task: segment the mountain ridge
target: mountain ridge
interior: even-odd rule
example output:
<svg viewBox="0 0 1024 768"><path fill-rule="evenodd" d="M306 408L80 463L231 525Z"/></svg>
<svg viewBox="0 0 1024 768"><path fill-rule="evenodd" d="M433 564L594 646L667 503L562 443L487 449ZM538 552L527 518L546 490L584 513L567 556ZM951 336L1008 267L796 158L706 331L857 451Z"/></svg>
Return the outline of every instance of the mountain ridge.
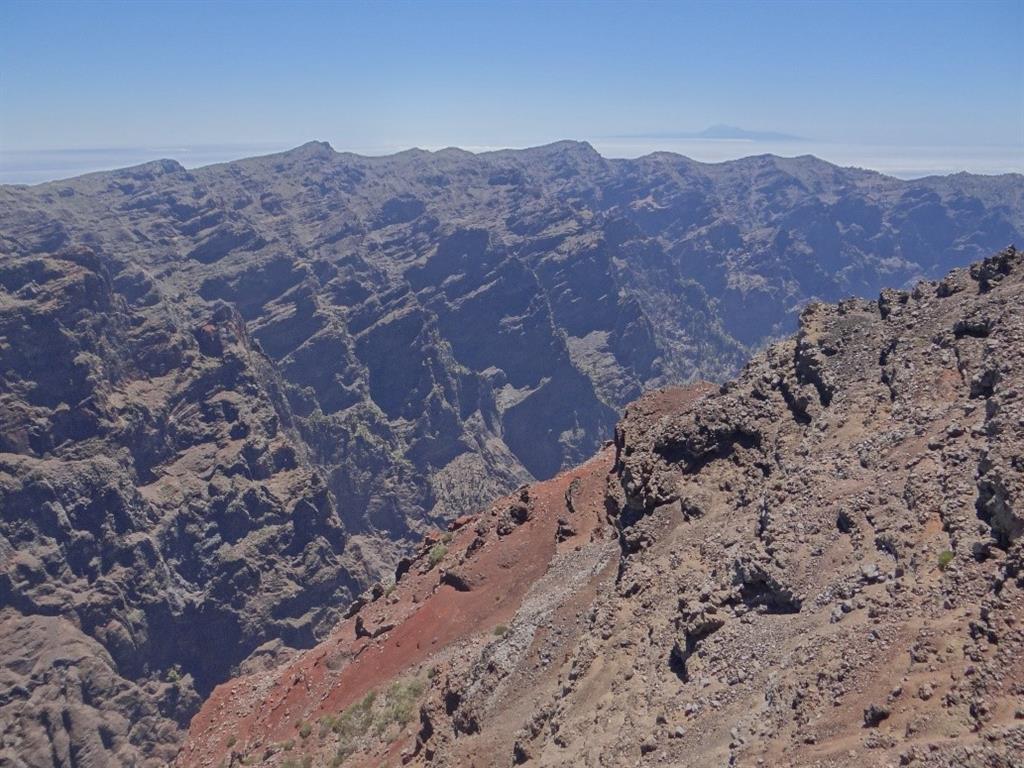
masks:
<svg viewBox="0 0 1024 768"><path fill-rule="evenodd" d="M182 170L197 171L231 165L235 163L296 154L370 161L411 156L421 153L432 155L456 154L478 156L499 156L517 153L532 153L557 149L580 149L591 152L607 162L631 162L662 157L684 160L695 165L715 167L766 159L788 161L813 161L838 169L864 172L899 181L939 180L954 177L1024 179L1024 174L1013 172L985 174L965 171L928 175L911 179L901 179L870 168L840 165L813 154L788 156L771 153L754 154L734 159L718 161L700 161L683 154L669 150L658 150L633 158L619 158L602 155L587 140L561 139L542 145L519 148L503 148L474 151L455 146L450 146L432 150L414 147L385 154L362 154L345 150L335 150L329 142L321 140L310 140L289 149L198 166L188 169L178 160L170 157L157 159L117 169L93 171L80 175L29 184L19 183L0 183L0 187L38 187L50 184L58 184L87 176L144 168L156 164L173 163Z"/></svg>

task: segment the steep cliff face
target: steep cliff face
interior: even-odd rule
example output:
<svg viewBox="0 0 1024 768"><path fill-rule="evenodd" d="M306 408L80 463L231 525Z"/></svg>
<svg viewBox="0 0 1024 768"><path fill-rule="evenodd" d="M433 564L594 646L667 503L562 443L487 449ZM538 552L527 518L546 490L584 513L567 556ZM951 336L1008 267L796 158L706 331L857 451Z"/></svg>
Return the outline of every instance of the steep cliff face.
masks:
<svg viewBox="0 0 1024 768"><path fill-rule="evenodd" d="M1014 766L1024 751L1021 693L1024 688L1024 573L1022 569L1024 456L1024 258L1013 249L907 292L885 290L877 299L813 305L801 314L799 333L757 356L726 385L655 390L627 408L611 447L577 469L521 490L425 541L419 557L402 565L395 588L378 592L322 644L279 667L255 672L217 688L194 721L178 764L199 767L257 759L268 765L567 765Z"/></svg>
<svg viewBox="0 0 1024 768"><path fill-rule="evenodd" d="M664 154L633 161L605 160L585 144L566 142L534 149L473 155L453 149L365 159L313 143L286 153L189 171L170 160L33 187L0 187L0 587L7 698L1 699L4 753L30 764L165 761L202 696L242 667L321 640L360 590L382 577L424 533L517 487L581 462L611 433L620 408L650 387L729 375L754 346L785 331L806 299L872 292L967 261L1018 237L1024 228L1024 187L1019 176L937 178L908 183L807 158L755 158L714 166ZM994 483L991 503L998 517L1003 492Z"/></svg>
<svg viewBox="0 0 1024 768"><path fill-rule="evenodd" d="M218 305L199 323L183 315L147 280L114 279L109 260L82 246L51 255L8 255L0 265L0 366L3 396L0 465L0 642L5 694L0 702L0 757L18 764L100 765L110 761L162 764L174 756L180 733L203 697L257 647L275 638L300 647L313 643L318 629L332 626L366 574L345 550L346 535L323 477L305 460L277 375L253 346L242 318L227 305Z"/></svg>

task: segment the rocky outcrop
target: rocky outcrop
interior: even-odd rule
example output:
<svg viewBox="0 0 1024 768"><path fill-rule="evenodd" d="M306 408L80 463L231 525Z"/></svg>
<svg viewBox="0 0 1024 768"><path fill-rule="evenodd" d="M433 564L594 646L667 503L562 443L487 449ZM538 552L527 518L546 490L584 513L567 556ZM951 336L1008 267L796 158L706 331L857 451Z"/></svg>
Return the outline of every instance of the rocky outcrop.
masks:
<svg viewBox="0 0 1024 768"><path fill-rule="evenodd" d="M322 644L281 666L221 685L193 721L180 766L214 766L223 758L342 765L565 765L1014 766L1024 744L1020 695L1024 681L1024 578L1020 518L1024 328L1024 257L1012 250L903 293L806 308L798 334L758 355L728 384L652 391L626 409L613 446L581 468L519 491L424 543L419 555ZM386 628L380 633L352 632L358 626Z"/></svg>

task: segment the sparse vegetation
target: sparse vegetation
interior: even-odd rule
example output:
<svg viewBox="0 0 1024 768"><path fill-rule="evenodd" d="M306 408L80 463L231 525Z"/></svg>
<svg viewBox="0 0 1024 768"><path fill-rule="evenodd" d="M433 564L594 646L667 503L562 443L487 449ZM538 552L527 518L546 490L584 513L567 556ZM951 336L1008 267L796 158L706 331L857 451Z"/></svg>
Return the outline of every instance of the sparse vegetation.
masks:
<svg viewBox="0 0 1024 768"><path fill-rule="evenodd" d="M327 715L321 719L321 724L338 735L339 739L339 745L337 753L333 761L333 765L340 765L356 748L356 742L372 729L373 721L373 706L377 697L376 693L372 691L365 695L361 701L351 705L336 716Z"/></svg>
<svg viewBox="0 0 1024 768"><path fill-rule="evenodd" d="M445 556L448 550L446 546L442 543L438 543L433 546L429 552L428 557L428 561L431 568L435 567Z"/></svg>
<svg viewBox="0 0 1024 768"><path fill-rule="evenodd" d="M351 705L335 717L329 715L322 717L321 723L331 729L343 739L348 739L360 736L366 732L372 723L372 709L376 699L376 693L371 691L360 701Z"/></svg>
<svg viewBox="0 0 1024 768"><path fill-rule="evenodd" d="M367 735L382 738L393 724L403 727L414 717L418 701L426 686L420 679L413 679L394 683L381 695L371 691L358 702L354 703L335 716L327 715L321 718L321 734L325 736L327 731L333 731L339 738L337 751L331 762L332 766L338 766L359 749L360 743Z"/></svg>
<svg viewBox="0 0 1024 768"><path fill-rule="evenodd" d="M938 556L938 565L939 569L944 571L952 562L954 558L954 553L949 550L943 550Z"/></svg>
<svg viewBox="0 0 1024 768"><path fill-rule="evenodd" d="M415 706L424 689L424 685L421 681L414 679L406 683L400 681L391 685L385 695L385 704L381 719L375 724L381 734L392 723L396 723L400 726L407 724L412 718Z"/></svg>

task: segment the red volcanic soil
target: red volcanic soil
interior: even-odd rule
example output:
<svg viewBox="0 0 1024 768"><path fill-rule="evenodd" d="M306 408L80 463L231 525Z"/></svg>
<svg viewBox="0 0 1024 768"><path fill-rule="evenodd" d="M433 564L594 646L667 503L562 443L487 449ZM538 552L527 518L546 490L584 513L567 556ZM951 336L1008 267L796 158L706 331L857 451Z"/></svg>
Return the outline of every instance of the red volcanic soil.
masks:
<svg viewBox="0 0 1024 768"><path fill-rule="evenodd" d="M181 767L229 765L247 755L262 755L268 745L291 741L301 745L300 722L315 723L320 717L340 712L372 691L379 691L404 674L413 673L454 645L477 636L493 637L495 627L512 619L532 585L545 573L556 554L597 538L614 536L604 511L605 483L614 458L614 448L606 447L593 459L550 480L529 487L525 504L518 493L499 501L480 516L456 520L443 560L430 567L428 551L443 540L440 533L426 537L420 556L390 594L366 605L354 616L340 623L324 642L275 669L236 679L217 687L191 723L187 742L176 763ZM416 723L411 724L377 761L397 756L412 745ZM527 519L500 536L502 518L513 505L529 508ZM573 530L558 537L560 519ZM565 496L571 484L573 501L571 510ZM363 630L357 638L357 621Z"/></svg>

